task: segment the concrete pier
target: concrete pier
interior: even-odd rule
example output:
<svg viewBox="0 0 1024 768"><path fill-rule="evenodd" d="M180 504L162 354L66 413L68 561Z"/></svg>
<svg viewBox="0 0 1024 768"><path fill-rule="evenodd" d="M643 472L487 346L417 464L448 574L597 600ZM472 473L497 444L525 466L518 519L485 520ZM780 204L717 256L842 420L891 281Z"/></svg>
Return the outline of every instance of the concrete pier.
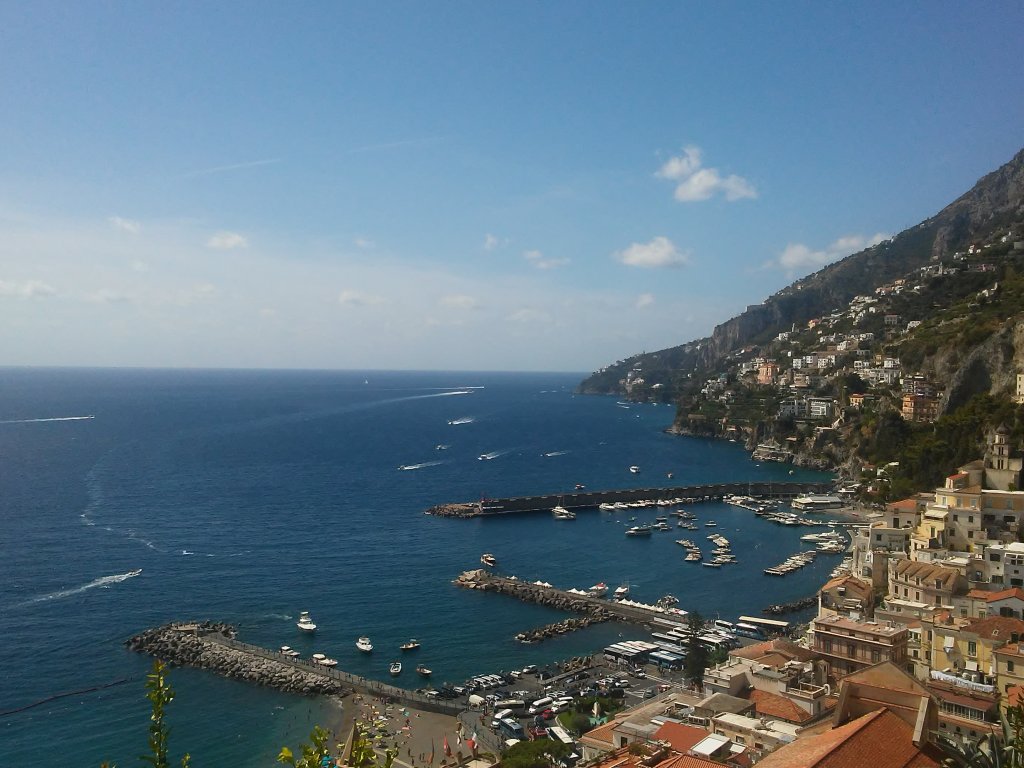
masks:
<svg viewBox="0 0 1024 768"><path fill-rule="evenodd" d="M651 487L597 491L577 490L568 493L498 498L486 498L473 502L455 502L436 505L425 511L430 515L456 517L474 517L490 515L535 512L550 512L554 506L559 505L571 510L593 509L604 503L683 498L685 503L696 503L709 500L719 500L726 495L747 495L778 499L787 499L810 493L823 493L830 489L830 483L790 482L767 482L742 482L664 487Z"/></svg>

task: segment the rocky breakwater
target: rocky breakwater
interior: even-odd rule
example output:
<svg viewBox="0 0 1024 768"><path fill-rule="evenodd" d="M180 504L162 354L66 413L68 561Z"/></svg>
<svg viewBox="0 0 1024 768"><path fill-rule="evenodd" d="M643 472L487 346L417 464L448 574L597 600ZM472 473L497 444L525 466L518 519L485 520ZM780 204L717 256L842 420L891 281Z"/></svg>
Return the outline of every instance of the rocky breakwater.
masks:
<svg viewBox="0 0 1024 768"><path fill-rule="evenodd" d="M432 507L426 510L424 514L441 517L452 517L465 518L478 516L482 514L481 505L477 503L444 503Z"/></svg>
<svg viewBox="0 0 1024 768"><path fill-rule="evenodd" d="M176 623L145 631L127 640L125 644L130 650L151 655L171 664L210 670L229 678L252 682L285 692L306 695L343 695L349 692L341 682L330 677L326 670L303 669L309 663L291 661L284 658L272 658L273 654L263 649L234 641L235 630L230 625L212 622Z"/></svg>
<svg viewBox="0 0 1024 768"><path fill-rule="evenodd" d="M510 579L496 577L481 568L462 573L453 583L461 587L494 592L514 597L522 601L534 603L569 612L586 614L579 618L570 618L538 628L518 633L515 639L531 643L584 628L593 624L615 619L616 615L596 601L575 597L546 586Z"/></svg>

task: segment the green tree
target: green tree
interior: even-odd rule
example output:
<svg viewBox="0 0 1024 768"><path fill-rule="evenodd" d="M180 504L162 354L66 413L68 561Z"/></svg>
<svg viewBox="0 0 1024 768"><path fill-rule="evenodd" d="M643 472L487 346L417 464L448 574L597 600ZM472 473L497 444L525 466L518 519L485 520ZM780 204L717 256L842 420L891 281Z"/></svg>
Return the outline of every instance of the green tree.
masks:
<svg viewBox="0 0 1024 768"><path fill-rule="evenodd" d="M690 682L698 685L702 685L705 669L708 663L708 652L705 646L699 642L698 638L703 629L704 622L699 613L693 611L687 616L688 627L691 633L687 646L687 653L685 661L684 672L686 679Z"/></svg>
<svg viewBox="0 0 1024 768"><path fill-rule="evenodd" d="M569 745L547 739L540 739L533 741L522 741L509 748L502 756L501 763L504 768L548 768L553 762L568 755L571 749Z"/></svg>

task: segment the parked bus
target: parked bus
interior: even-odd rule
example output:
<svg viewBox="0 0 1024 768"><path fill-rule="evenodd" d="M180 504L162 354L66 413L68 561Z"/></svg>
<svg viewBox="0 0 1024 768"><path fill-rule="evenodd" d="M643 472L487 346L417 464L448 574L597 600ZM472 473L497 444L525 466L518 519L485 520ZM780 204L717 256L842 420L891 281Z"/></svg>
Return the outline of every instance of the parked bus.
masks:
<svg viewBox="0 0 1024 768"><path fill-rule="evenodd" d="M515 739L524 740L525 735L522 724L507 718L498 721L498 731L504 736L509 739Z"/></svg>
<svg viewBox="0 0 1024 768"><path fill-rule="evenodd" d="M557 726L550 726L547 730L548 735L551 739L571 746L575 743L572 738L564 728Z"/></svg>
<svg viewBox="0 0 1024 768"><path fill-rule="evenodd" d="M768 635L780 635L787 634L790 628L789 622L778 620L747 616L739 616L739 622L759 627Z"/></svg>
<svg viewBox="0 0 1024 768"><path fill-rule="evenodd" d="M765 632L760 627L750 624L742 622L736 622L734 629L735 634L739 636L755 639L765 639Z"/></svg>
<svg viewBox="0 0 1024 768"><path fill-rule="evenodd" d="M727 632L734 632L734 624L730 622L718 619L713 622L713 629L723 630Z"/></svg>

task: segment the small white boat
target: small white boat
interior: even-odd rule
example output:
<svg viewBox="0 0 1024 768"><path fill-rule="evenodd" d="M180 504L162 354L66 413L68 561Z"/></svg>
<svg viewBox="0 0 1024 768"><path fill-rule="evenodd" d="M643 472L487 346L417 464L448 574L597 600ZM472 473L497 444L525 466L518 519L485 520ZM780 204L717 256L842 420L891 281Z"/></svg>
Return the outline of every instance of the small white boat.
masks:
<svg viewBox="0 0 1024 768"><path fill-rule="evenodd" d="M392 676L397 676L401 674L402 668L402 663L399 661L395 661L390 664L389 671Z"/></svg>
<svg viewBox="0 0 1024 768"><path fill-rule="evenodd" d="M603 597L607 595L608 591L607 585L603 582L599 582L587 590L588 594L593 597Z"/></svg>
<svg viewBox="0 0 1024 768"><path fill-rule="evenodd" d="M482 564L491 567L495 567L497 563L497 559L493 554L489 553L482 554L480 559Z"/></svg>
<svg viewBox="0 0 1024 768"><path fill-rule="evenodd" d="M629 467L629 471L634 474L639 474L640 470L639 466L635 465L633 465Z"/></svg>
<svg viewBox="0 0 1024 768"><path fill-rule="evenodd" d="M719 568L721 567L721 563L713 561L705 561L701 563L703 567Z"/></svg>
<svg viewBox="0 0 1024 768"><path fill-rule="evenodd" d="M554 518L558 520L575 520L577 514L560 505L556 505L552 510Z"/></svg>
<svg viewBox="0 0 1024 768"><path fill-rule="evenodd" d="M615 510L616 506L612 503L601 503L598 508L602 511L610 512Z"/></svg>
<svg viewBox="0 0 1024 768"><path fill-rule="evenodd" d="M626 598L629 594L630 590L628 584L624 584L617 587L614 591L613 598L617 600Z"/></svg>
<svg viewBox="0 0 1024 768"><path fill-rule="evenodd" d="M709 520L704 523L705 527L716 527L717 523L713 520Z"/></svg>
<svg viewBox="0 0 1024 768"><path fill-rule="evenodd" d="M311 619L309 612L305 611L302 611L296 625L301 630L307 632L316 632L317 626Z"/></svg>
<svg viewBox="0 0 1024 768"><path fill-rule="evenodd" d="M416 672L424 677L428 677L432 674L432 670L422 665L416 667Z"/></svg>
<svg viewBox="0 0 1024 768"><path fill-rule="evenodd" d="M281 655L294 658L300 656L300 652L295 650L285 644L284 646L281 646L280 651Z"/></svg>
<svg viewBox="0 0 1024 768"><path fill-rule="evenodd" d="M373 646L369 638L365 636L361 636L356 642L356 646L358 650L368 653L373 651Z"/></svg>
<svg viewBox="0 0 1024 768"><path fill-rule="evenodd" d="M405 651L410 651L418 649L422 646L418 641L414 639L410 639L409 641L400 645L400 650Z"/></svg>
<svg viewBox="0 0 1024 768"><path fill-rule="evenodd" d="M314 653L312 657L313 662L321 666L332 667L336 667L338 663L337 659L330 658L322 653Z"/></svg>

